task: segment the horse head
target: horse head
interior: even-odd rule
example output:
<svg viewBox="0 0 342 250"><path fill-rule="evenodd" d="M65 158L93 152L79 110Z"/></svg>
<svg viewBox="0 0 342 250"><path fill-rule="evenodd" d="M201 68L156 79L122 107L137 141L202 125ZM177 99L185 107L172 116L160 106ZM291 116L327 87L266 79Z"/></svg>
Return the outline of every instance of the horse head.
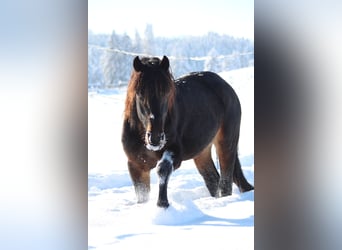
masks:
<svg viewBox="0 0 342 250"><path fill-rule="evenodd" d="M137 114L140 121L144 128L145 137L144 138L147 149L155 151L161 150L165 145L167 139L165 133L165 123L168 113L172 106L175 92L175 88L173 79L169 69L169 59L165 56L161 59L154 57L148 58L146 57L141 59L137 56L133 62L134 73L138 74L135 90L135 102Z"/></svg>

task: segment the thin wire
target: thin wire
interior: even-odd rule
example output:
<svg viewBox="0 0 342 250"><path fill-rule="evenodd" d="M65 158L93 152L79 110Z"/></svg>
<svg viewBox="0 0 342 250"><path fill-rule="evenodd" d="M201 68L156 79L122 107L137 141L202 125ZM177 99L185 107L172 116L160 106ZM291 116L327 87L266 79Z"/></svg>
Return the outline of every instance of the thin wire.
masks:
<svg viewBox="0 0 342 250"><path fill-rule="evenodd" d="M215 58L215 59L219 59L230 58L241 56L252 55L255 53L253 52L247 52L245 53L236 53L228 55L209 56L197 57L183 57L169 56L167 57L171 60L181 60L200 61L204 61ZM108 51L110 52L123 54L133 56L149 57L153 57L153 55L142 53L131 52L114 48L109 48L103 47L96 45L88 44L88 47L97 49L102 50Z"/></svg>

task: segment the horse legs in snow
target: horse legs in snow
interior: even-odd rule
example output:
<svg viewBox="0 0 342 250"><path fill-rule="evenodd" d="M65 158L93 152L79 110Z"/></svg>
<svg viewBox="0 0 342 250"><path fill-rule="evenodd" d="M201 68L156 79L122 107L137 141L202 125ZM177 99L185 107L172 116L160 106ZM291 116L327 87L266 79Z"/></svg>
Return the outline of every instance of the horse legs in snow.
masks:
<svg viewBox="0 0 342 250"><path fill-rule="evenodd" d="M132 162L128 162L128 167L130 175L134 185L135 190L137 197L138 203L142 203L147 202L149 198L150 186L150 171L146 171L133 164Z"/></svg>
<svg viewBox="0 0 342 250"><path fill-rule="evenodd" d="M236 154L235 166L233 176L234 183L237 185L240 191L241 192L245 192L249 191L254 190L254 187L250 184L249 184L244 175L242 171L240 162L237 155Z"/></svg>
<svg viewBox="0 0 342 250"><path fill-rule="evenodd" d="M202 176L209 191L211 196L214 197L216 196L220 177L216 169L211 156L211 146L213 145L210 145L202 151L194 160L196 166L199 172Z"/></svg>
<svg viewBox="0 0 342 250"><path fill-rule="evenodd" d="M254 189L247 181L244 176L241 167L237 154L238 143L239 137L240 123L241 113L237 111L235 112L232 111L228 112L225 120L216 135L214 143L216 148L219 159L220 165L220 176L219 185L217 193L217 196L226 196L232 194L232 187L233 181L238 186L240 191L243 192L248 191Z"/></svg>
<svg viewBox="0 0 342 250"><path fill-rule="evenodd" d="M170 205L169 204L167 196L167 189L169 178L173 170L173 155L170 151L165 151L160 161L158 161L157 166L157 173L159 177L159 194L158 199L157 206L161 207L166 208Z"/></svg>
<svg viewBox="0 0 342 250"><path fill-rule="evenodd" d="M217 149L217 153L219 157L221 177L220 178L217 196L226 196L232 194L232 187L233 181L238 187L241 192L246 192L254 189L254 187L248 183L242 171L240 162L238 158L236 150L232 151L225 150L227 151L222 150L222 146Z"/></svg>
<svg viewBox="0 0 342 250"><path fill-rule="evenodd" d="M231 195L232 193L233 175L235 163L235 157L232 152L223 151L221 147L216 147L217 149L217 153L219 158L220 168L220 178L218 186L218 188L216 196L218 197Z"/></svg>

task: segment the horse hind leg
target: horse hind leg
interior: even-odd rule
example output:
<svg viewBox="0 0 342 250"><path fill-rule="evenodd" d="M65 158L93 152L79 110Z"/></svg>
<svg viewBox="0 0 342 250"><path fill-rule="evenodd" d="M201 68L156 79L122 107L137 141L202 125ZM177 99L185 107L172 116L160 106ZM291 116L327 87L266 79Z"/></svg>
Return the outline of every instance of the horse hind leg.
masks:
<svg viewBox="0 0 342 250"><path fill-rule="evenodd" d="M219 160L220 166L220 177L219 184L216 196L218 197L227 196L232 194L232 187L234 179L234 174L236 163L237 147L239 135L239 125L237 122L236 126L226 126L223 124L216 135L214 142Z"/></svg>
<svg viewBox="0 0 342 250"><path fill-rule="evenodd" d="M195 164L199 172L202 176L209 191L211 196L214 197L216 196L220 178L218 173L213 162L211 155L211 145L210 145L206 148L197 156L194 159Z"/></svg>
<svg viewBox="0 0 342 250"><path fill-rule="evenodd" d="M232 156L232 152L227 152L221 151L220 147L218 147L217 152L219 158L220 168L220 176L217 193L216 196L219 197L231 195L232 193L233 176L235 161Z"/></svg>
<svg viewBox="0 0 342 250"><path fill-rule="evenodd" d="M234 183L237 185L240 191L241 192L245 192L249 191L254 190L254 188L246 179L242 171L240 162L237 155L236 154L235 166L233 176Z"/></svg>
<svg viewBox="0 0 342 250"><path fill-rule="evenodd" d="M238 187L241 192L246 192L254 189L254 187L248 183L242 171L240 162L237 155L237 151L238 133L236 133L234 137L232 133L225 133L220 130L216 138L215 145L219 159L220 165L220 174L221 174L219 183L218 192L217 196L227 196L232 194L232 189L233 181Z"/></svg>

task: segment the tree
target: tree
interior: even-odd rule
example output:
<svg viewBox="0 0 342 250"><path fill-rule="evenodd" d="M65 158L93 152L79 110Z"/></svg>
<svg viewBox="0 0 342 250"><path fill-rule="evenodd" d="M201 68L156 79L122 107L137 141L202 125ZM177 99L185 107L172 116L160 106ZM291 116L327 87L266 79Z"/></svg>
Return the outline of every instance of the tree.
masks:
<svg viewBox="0 0 342 250"><path fill-rule="evenodd" d="M88 34L88 86L91 87L104 87L104 80L103 71L102 58L104 55L104 50L98 48L101 47L105 47L108 42L109 36L110 35L100 34L95 34L91 31L89 29Z"/></svg>
<svg viewBox="0 0 342 250"><path fill-rule="evenodd" d="M133 52L142 53L143 49L142 39L141 39L140 35L136 29L135 33L135 37L132 45Z"/></svg>
<svg viewBox="0 0 342 250"><path fill-rule="evenodd" d="M147 24L145 30L144 34L143 47L143 52L149 55L154 55L155 51L155 41L153 31L153 27L151 24Z"/></svg>
<svg viewBox="0 0 342 250"><path fill-rule="evenodd" d="M212 48L209 52L207 56L209 57L205 60L204 69L204 70L208 71L219 72L221 71L222 67L218 58L219 55L216 49L214 48Z"/></svg>
<svg viewBox="0 0 342 250"><path fill-rule="evenodd" d="M113 87L125 83L129 80L132 60L131 56L124 53L127 52L132 51L132 42L130 38L127 34L121 35L117 35L113 30L109 43L109 50L106 50L105 55L103 60L104 70L104 75L105 85L108 87Z"/></svg>
<svg viewBox="0 0 342 250"><path fill-rule="evenodd" d="M218 72L240 68L254 65L254 56L252 52L254 51L254 45L253 41L246 39L236 38L226 35L220 35L213 32L203 36L163 37L154 37L152 24L147 24L142 37L137 31L133 39L126 34L118 34L113 31L112 35L104 34L95 34L89 31L88 36L88 84L103 87L113 87L127 83L130 77L132 68L132 63L135 53L142 53L159 56L166 55L170 57L172 72L175 78L193 71L208 70ZM192 57L204 57L207 56L206 60L193 60Z"/></svg>

